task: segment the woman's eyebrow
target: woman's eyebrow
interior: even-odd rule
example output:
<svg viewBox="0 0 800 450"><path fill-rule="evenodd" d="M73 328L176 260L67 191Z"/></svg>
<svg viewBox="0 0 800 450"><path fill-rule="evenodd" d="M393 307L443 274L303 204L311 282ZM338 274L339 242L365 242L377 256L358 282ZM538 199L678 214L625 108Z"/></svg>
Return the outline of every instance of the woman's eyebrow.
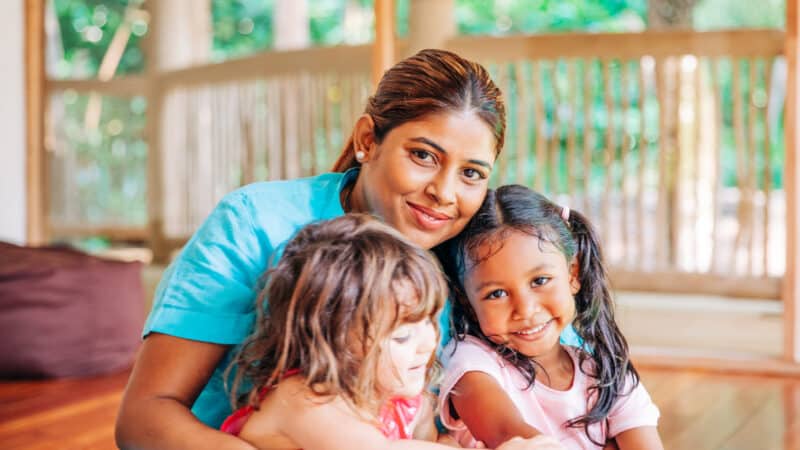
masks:
<svg viewBox="0 0 800 450"><path fill-rule="evenodd" d="M415 137L410 139L411 141L416 142L423 143L432 147L438 151L446 155L447 151L442 147L438 144L425 137ZM468 162L478 165L482 166L490 170L492 169L492 165L486 161L474 159L469 159Z"/></svg>

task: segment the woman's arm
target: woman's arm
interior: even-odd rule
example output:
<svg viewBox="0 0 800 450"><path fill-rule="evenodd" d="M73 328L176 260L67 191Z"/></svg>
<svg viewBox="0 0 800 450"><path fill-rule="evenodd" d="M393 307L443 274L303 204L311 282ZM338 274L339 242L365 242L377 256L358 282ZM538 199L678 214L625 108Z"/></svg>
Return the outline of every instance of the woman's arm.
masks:
<svg viewBox="0 0 800 450"><path fill-rule="evenodd" d="M663 450L663 445L661 441L656 427L645 426L630 429L620 433L616 436L616 440L619 450Z"/></svg>
<svg viewBox="0 0 800 450"><path fill-rule="evenodd" d="M122 449L232 449L254 449L249 444L233 436L211 428L199 421L189 409L228 350L227 346L194 341L152 332L145 340L141 348L122 401L115 431L117 445Z"/></svg>
<svg viewBox="0 0 800 450"><path fill-rule="evenodd" d="M270 429L268 439L274 444L277 437L286 438L288 442L281 440L281 448L285 448L287 444L308 450L372 450L376 449L399 450L452 450L452 447L432 442L416 440L390 440L381 433L376 426L357 413L340 398L328 400L317 397L297 379L287 379L267 398L258 411L254 412L243 429L241 435L243 439L251 439L255 446L272 447L268 443L259 445L258 439L264 435L264 430ZM561 444L549 438L540 437L530 440L515 438L498 446L496 450L562 450Z"/></svg>
<svg viewBox="0 0 800 450"><path fill-rule="evenodd" d="M459 417L467 427L472 435L476 440L484 442L486 446L491 448L514 437L531 438L542 434L526 422L513 402L499 384L488 374L476 371L464 373L451 391L449 398Z"/></svg>

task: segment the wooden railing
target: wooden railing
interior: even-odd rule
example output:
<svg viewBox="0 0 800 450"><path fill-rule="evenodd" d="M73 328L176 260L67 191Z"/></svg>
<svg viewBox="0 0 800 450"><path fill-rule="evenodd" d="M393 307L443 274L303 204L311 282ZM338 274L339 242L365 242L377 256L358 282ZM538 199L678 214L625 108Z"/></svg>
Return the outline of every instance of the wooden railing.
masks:
<svg viewBox="0 0 800 450"><path fill-rule="evenodd" d="M509 113L508 141L495 173L494 184L514 182L529 185L589 214L600 230L617 287L709 293L777 299L783 270L785 233L782 192L772 180L782 180L780 125L783 100L782 68L783 32L774 30L746 30L740 31L538 35L495 38L457 38L446 47L488 66L505 94ZM153 209L164 242L180 244L199 224L223 194L243 183L301 176L328 170L371 91L369 46L260 54L246 59L157 74L154 88L159 120L154 126L160 163L161 196ZM50 90L66 89L132 93L141 87L139 78L106 83L78 82L50 84Z"/></svg>
<svg viewBox="0 0 800 450"><path fill-rule="evenodd" d="M776 30L744 30L706 33L686 32L649 32L638 34L556 35L501 38L463 38L450 42L447 48L490 65L507 98L510 115L506 154L501 160L496 182L527 184L589 214L600 228L615 282L622 288L714 293L747 297L779 298L785 243L783 191L773 186L782 179L780 126L783 106L783 33Z"/></svg>

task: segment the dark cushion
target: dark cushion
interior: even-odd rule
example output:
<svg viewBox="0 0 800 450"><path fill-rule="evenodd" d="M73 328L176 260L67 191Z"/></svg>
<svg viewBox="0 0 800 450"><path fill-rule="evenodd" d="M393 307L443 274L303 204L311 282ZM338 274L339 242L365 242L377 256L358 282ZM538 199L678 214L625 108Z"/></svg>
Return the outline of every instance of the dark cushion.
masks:
<svg viewBox="0 0 800 450"><path fill-rule="evenodd" d="M0 378L29 378L87 376L118 371L130 366L139 345L144 312L140 262L109 261L66 248L28 248L0 242Z"/></svg>

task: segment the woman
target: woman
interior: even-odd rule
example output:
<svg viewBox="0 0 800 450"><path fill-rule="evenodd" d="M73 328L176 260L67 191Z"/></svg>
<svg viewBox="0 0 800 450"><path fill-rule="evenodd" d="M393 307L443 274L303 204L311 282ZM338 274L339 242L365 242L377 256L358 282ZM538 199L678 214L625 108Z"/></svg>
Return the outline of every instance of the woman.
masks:
<svg viewBox="0 0 800 450"><path fill-rule="evenodd" d="M374 214L424 248L431 248L458 234L478 209L487 191L488 179L504 140L505 112L501 94L482 66L442 50L425 50L401 62L386 72L357 122L333 172L306 179L252 184L231 193L220 203L166 271L156 293L155 303L144 329L145 338L122 403L116 429L117 444L122 448L249 449L248 443L215 430L230 411L222 377L232 347L242 342L252 329L257 282L269 263L280 256L282 245L306 224L354 211Z"/></svg>

